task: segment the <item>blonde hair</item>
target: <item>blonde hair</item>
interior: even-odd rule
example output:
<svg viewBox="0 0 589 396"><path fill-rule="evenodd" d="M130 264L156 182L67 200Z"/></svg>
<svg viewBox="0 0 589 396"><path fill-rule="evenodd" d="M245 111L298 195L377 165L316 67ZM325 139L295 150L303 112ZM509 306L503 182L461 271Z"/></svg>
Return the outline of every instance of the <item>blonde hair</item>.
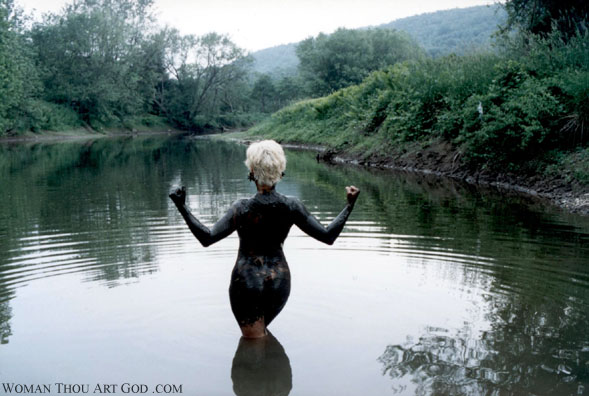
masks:
<svg viewBox="0 0 589 396"><path fill-rule="evenodd" d="M286 158L282 147L276 142L272 140L264 140L252 144L247 148L245 164L253 175L258 184L268 186L272 186L279 182L286 167Z"/></svg>

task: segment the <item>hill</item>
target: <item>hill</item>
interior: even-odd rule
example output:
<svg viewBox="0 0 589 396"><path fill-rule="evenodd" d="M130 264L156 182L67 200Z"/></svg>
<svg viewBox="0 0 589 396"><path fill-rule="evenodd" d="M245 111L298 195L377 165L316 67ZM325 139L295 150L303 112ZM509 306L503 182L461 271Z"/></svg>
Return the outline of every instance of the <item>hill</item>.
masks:
<svg viewBox="0 0 589 396"><path fill-rule="evenodd" d="M469 51L489 46L491 42L491 36L506 19L506 13L501 5L492 6L478 6L466 8L440 11L418 15L397 20L378 26L378 28L396 29L405 31L415 38L426 51L433 57L443 56L452 53L461 55Z"/></svg>
<svg viewBox="0 0 589 396"><path fill-rule="evenodd" d="M259 73L271 75L273 77L278 78L295 75L297 71L297 67L299 63L296 53L296 47L299 43L290 43L268 48L254 52L252 55L254 59L253 71Z"/></svg>
<svg viewBox="0 0 589 396"><path fill-rule="evenodd" d="M396 20L376 27L380 28L395 29L405 31L415 38L428 54L434 57L444 56L451 53L462 54L468 51L488 47L491 42L491 36L505 20L506 16L505 12L500 5L493 6L480 6L458 9L454 9L422 14ZM278 78L295 74L299 62L295 52L298 43L291 43L265 49L251 53L254 59L253 72L266 73Z"/></svg>

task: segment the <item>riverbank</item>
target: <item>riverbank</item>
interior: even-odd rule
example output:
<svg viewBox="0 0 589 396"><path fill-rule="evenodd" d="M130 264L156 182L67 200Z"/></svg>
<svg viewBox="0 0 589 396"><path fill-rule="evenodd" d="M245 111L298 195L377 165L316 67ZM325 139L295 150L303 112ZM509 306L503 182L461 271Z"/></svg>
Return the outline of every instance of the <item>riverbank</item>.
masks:
<svg viewBox="0 0 589 396"><path fill-rule="evenodd" d="M495 188L505 192L522 194L539 198L570 212L589 216L589 186L582 184L570 177L569 172L578 165L573 162L567 165L567 169L555 169L545 174L519 174L511 172L494 173L486 169L471 169L458 162L460 154L451 145L442 143L414 147L413 150L404 149L387 156L374 154L365 156L349 148L338 149L319 144L309 144L293 141L277 139L284 147L316 151L318 161L335 164L350 164L379 169L410 172L449 178L463 181L469 184ZM262 135L258 135L245 131L215 135L215 138L231 140L247 144L252 141L268 138ZM584 163L584 159L578 160Z"/></svg>
<svg viewBox="0 0 589 396"><path fill-rule="evenodd" d="M33 132L29 131L19 135L11 136L0 136L0 143L13 143L24 142L47 141L75 140L80 139L89 139L106 137L129 136L161 135L164 134L184 134L188 132L171 127L164 127L158 126L156 127L143 127L131 130L122 128L111 128L99 131L91 128L77 128L69 130L59 131L47 131Z"/></svg>

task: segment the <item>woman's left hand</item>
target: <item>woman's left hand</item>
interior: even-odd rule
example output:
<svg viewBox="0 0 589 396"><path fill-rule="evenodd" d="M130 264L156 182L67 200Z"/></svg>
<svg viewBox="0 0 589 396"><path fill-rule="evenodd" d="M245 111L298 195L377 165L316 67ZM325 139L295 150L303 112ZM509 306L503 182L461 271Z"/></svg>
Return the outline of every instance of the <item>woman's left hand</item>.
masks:
<svg viewBox="0 0 589 396"><path fill-rule="evenodd" d="M348 204L349 204L354 207L355 202L357 199L360 192L360 191L357 187L353 186L347 186L346 188L346 192Z"/></svg>

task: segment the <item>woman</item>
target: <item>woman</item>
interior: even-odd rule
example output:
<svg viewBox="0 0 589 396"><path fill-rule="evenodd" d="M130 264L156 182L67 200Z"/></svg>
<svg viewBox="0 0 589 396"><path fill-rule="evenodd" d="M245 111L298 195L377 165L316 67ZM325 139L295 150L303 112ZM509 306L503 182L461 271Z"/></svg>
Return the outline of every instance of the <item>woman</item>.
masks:
<svg viewBox="0 0 589 396"><path fill-rule="evenodd" d="M282 147L274 141L268 140L251 144L247 150L245 163L250 172L249 179L255 181L258 192L253 198L237 200L225 215L210 229L205 226L191 214L185 203L186 192L184 187L169 194L194 236L206 247L222 239L237 230L240 241L237 260L232 273L229 292L232 310L245 338L258 338L266 335L266 328L282 309L287 301L290 291L290 272L282 248L283 243L292 225L297 225L301 230L318 240L331 245L340 234L359 194L359 190L354 186L346 187L348 204L326 229L314 216L312 216L298 199L279 194L275 189L276 183L281 180L286 166L286 160Z"/></svg>

